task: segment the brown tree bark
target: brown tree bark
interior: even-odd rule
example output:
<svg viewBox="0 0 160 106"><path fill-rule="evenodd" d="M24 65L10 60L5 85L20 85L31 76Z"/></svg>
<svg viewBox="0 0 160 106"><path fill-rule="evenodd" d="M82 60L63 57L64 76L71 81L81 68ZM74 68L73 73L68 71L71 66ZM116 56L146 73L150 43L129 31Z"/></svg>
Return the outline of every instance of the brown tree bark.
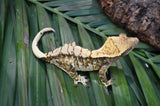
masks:
<svg viewBox="0 0 160 106"><path fill-rule="evenodd" d="M101 6L106 15L116 24L120 26L125 29L132 34L134 34L142 41L146 42L160 50L160 0L101 0Z"/></svg>

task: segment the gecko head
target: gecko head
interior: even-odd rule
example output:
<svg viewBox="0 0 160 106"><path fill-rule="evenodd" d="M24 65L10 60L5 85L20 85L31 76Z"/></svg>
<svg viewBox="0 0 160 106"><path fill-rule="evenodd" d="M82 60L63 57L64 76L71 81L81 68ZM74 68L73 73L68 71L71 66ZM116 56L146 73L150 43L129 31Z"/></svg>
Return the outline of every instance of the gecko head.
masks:
<svg viewBox="0 0 160 106"><path fill-rule="evenodd" d="M128 54L138 43L139 42L138 38L134 37L127 37L126 34L121 34L117 37L115 36L109 37L101 48L97 50L93 50L92 53L91 57L93 58L102 57L111 57L124 56Z"/></svg>
<svg viewBox="0 0 160 106"><path fill-rule="evenodd" d="M114 45L119 51L119 55L124 56L128 54L134 47L135 49L135 47L138 43L139 41L137 37L127 37L126 34L120 34L119 37L111 37L112 40Z"/></svg>

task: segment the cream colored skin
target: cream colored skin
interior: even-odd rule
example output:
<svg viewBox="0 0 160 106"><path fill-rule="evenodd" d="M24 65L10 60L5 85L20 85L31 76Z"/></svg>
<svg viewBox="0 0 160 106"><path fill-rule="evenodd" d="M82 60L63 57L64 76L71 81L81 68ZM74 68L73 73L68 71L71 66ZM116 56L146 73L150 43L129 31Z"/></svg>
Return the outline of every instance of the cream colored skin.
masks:
<svg viewBox="0 0 160 106"><path fill-rule="evenodd" d="M73 80L74 80L74 84L77 85L79 81L80 82L85 86L87 86L88 79L84 79L86 78L83 76L78 75L77 71L90 71L99 70L99 75L100 79L105 86L106 87L113 84L112 81L112 79L108 81L107 80L106 76L106 72L110 65L114 62L119 58L128 54L128 52L132 50L138 43L139 41L137 38L133 37L129 38L124 34L120 34L119 37L109 37L102 47L100 49L96 50L90 50L83 48L79 46L76 46L75 42L74 42L70 44L65 44L61 47L58 48L53 51L46 53L41 52L38 47L37 44L40 39L45 32L52 31L54 32L54 29L50 28L44 28L38 33L34 39L32 44L32 48L33 52L37 58L41 58L49 62L54 64L63 70L70 75Z"/></svg>

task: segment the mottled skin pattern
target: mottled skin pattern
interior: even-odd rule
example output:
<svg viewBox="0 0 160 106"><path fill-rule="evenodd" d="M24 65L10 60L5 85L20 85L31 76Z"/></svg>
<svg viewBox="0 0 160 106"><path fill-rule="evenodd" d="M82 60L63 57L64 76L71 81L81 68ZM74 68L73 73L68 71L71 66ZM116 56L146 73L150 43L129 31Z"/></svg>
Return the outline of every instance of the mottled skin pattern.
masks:
<svg viewBox="0 0 160 106"><path fill-rule="evenodd" d="M83 85L87 87L86 81L87 82L90 80L86 79L84 78L86 77L80 76L78 75L77 71L98 71L99 69L99 74L100 80L104 83L106 87L112 84L111 82L110 84L111 80L108 82L107 83L106 73L107 69L112 63L112 62L116 61L119 57L111 58L106 57L94 58L88 57L84 58L80 56L69 55L65 55L60 51L59 55L57 56L53 56L49 55L49 53L47 54L47 58L44 58L45 61L49 62L54 64L63 70L70 75L70 77L74 80L74 84L77 85L78 82L82 82Z"/></svg>
<svg viewBox="0 0 160 106"><path fill-rule="evenodd" d="M77 85L79 81L80 82L85 86L87 87L88 86L86 82L90 81L83 76L78 75L77 71L99 71L99 77L102 82L105 86L106 87L113 84L111 79L108 81L107 82L106 72L110 65L122 56L124 56L128 54L128 52L132 50L138 43L138 39L134 37L129 38L124 34L119 35L119 37L109 37L102 47L100 49L96 50L89 50L76 45L75 42L74 42L70 44L64 44L63 46L56 49L47 53L43 53L38 49L37 44L44 32L53 31L55 31L51 28L46 28L42 30L41 30L36 36L33 41L32 46L33 53L34 53L36 57L40 58L46 61L54 64L63 70L74 80L74 84Z"/></svg>

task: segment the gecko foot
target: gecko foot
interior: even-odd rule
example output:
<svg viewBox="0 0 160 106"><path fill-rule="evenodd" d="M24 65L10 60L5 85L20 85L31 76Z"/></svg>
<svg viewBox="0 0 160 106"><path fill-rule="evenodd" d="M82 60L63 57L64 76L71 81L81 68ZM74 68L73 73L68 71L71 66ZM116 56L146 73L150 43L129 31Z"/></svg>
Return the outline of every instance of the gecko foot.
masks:
<svg viewBox="0 0 160 106"><path fill-rule="evenodd" d="M77 86L78 82L82 83L85 87L89 87L86 82L89 82L89 79L86 79L85 76L81 76L79 75L77 79L79 80L74 80L74 85Z"/></svg>
<svg viewBox="0 0 160 106"><path fill-rule="evenodd" d="M115 86L115 84L111 82L115 80L116 79L112 78L105 83L102 83L105 85L105 89L106 88L111 85Z"/></svg>

